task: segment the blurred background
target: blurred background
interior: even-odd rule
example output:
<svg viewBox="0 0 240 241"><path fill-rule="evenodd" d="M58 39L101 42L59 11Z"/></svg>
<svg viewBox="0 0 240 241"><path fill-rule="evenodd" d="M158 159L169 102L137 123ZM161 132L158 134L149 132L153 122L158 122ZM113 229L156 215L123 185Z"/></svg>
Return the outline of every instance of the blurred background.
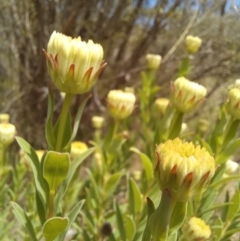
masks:
<svg viewBox="0 0 240 241"><path fill-rule="evenodd" d="M140 73L145 67L145 57L147 53L159 54L164 58L158 72L157 84L162 87L157 97L165 97L169 95L170 84L177 76L180 61L185 58L184 43L185 36L190 34L201 37L203 42L200 52L192 60L193 67L187 78L207 86L208 92L208 97L201 109L187 117L187 121L197 119L200 115L209 119L215 117L209 115L209 111L216 111L220 104L226 100L226 88L240 77L240 0L221 0L84 0L0 0L0 112L11 114L11 123L17 126L18 134L24 138L36 148L45 148L44 127L47 110L47 86L50 85L54 91L56 108L55 112L57 117L62 103L61 95L52 84L47 71L45 58L41 49L46 48L51 33L56 30L72 37L81 36L83 40L91 39L103 46L105 59L107 66L102 73L96 85L91 92L92 97L84 111L78 139L86 141L92 136L90 121L93 115L106 115L105 98L110 89L133 87L137 90L140 85ZM75 97L71 112L75 113L83 98L91 93Z"/></svg>

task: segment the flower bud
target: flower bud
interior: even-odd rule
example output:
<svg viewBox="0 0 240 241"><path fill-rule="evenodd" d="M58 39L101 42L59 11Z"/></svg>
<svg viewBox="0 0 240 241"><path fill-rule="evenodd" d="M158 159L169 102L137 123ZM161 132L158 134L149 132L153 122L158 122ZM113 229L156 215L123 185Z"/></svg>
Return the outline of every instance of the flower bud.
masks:
<svg viewBox="0 0 240 241"><path fill-rule="evenodd" d="M230 115L234 118L240 120L240 89L236 88L231 88L228 94L228 101L226 105L226 109L229 115Z"/></svg>
<svg viewBox="0 0 240 241"><path fill-rule="evenodd" d="M48 45L47 52L43 50L47 60L48 70L54 84L61 92L72 94L81 94L89 91L92 87L96 81L98 76L103 68L104 68L105 64L102 64L103 56L103 49L100 44L96 44L91 40L87 41L89 42L81 41L80 37L76 38L72 38L58 32L54 31L51 36Z"/></svg>
<svg viewBox="0 0 240 241"><path fill-rule="evenodd" d="M70 156L73 161L77 156L78 156L87 150L88 150L88 149L87 145L83 142L77 141L73 142L72 141L71 147Z"/></svg>
<svg viewBox="0 0 240 241"><path fill-rule="evenodd" d="M155 104L156 109L161 113L159 114L163 116L164 115L169 104L169 99L165 98L159 98L157 99L156 99L154 104Z"/></svg>
<svg viewBox="0 0 240 241"><path fill-rule="evenodd" d="M135 95L131 93L122 91L123 90L112 90L108 93L107 100L107 104L109 112L112 117L116 119L123 119L127 117L132 113L136 99Z"/></svg>
<svg viewBox="0 0 240 241"><path fill-rule="evenodd" d="M0 123L0 144L1 144L5 146L10 144L14 141L15 133L16 135L16 130L15 126L9 123Z"/></svg>
<svg viewBox="0 0 240 241"><path fill-rule="evenodd" d="M159 67L161 63L162 57L160 55L148 54L146 56L146 61L147 69L152 70L157 70Z"/></svg>
<svg viewBox="0 0 240 241"><path fill-rule="evenodd" d="M92 124L95 129L101 129L103 125L104 119L103 117L99 116L93 116L91 120L92 120Z"/></svg>
<svg viewBox="0 0 240 241"><path fill-rule="evenodd" d="M186 49L189 54L193 54L198 52L200 48L202 43L202 39L198 38L200 37L195 37L191 35L188 35L185 40L186 48Z"/></svg>
<svg viewBox="0 0 240 241"><path fill-rule="evenodd" d="M191 199L195 195L201 193L206 187L210 180L214 174L215 170L215 164L214 159L205 149L198 146L195 147L192 142L184 142L178 138L167 141L157 146L156 151L157 156L158 160L155 170L155 176L162 191L168 189L169 193L174 200L180 202L185 202Z"/></svg>
<svg viewBox="0 0 240 241"><path fill-rule="evenodd" d="M198 122L197 126L197 130L201 133L203 134L207 132L208 129L210 124L209 120L205 119L200 119Z"/></svg>
<svg viewBox="0 0 240 241"><path fill-rule="evenodd" d="M203 101L204 97L206 96L207 92L206 88L202 86L183 77L181 77L177 79L172 83L170 98L172 106L176 108L179 112L185 113L189 112L196 108L196 107L199 103L199 102Z"/></svg>
<svg viewBox="0 0 240 241"><path fill-rule="evenodd" d="M4 113L2 114L0 114L0 123L9 123L10 116L8 115L10 114Z"/></svg>
<svg viewBox="0 0 240 241"><path fill-rule="evenodd" d="M209 226L201 219L196 217L192 217L182 228L183 240L190 241L204 241L209 240L209 239L211 235L211 230Z"/></svg>

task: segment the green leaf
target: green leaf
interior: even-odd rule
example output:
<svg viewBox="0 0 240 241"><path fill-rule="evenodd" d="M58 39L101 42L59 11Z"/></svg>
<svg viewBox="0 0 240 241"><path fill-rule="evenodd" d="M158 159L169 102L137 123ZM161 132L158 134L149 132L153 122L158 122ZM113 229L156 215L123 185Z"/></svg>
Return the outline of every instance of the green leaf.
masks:
<svg viewBox="0 0 240 241"><path fill-rule="evenodd" d="M44 207L46 204L46 195L45 191L46 189L40 165L37 155L35 151L31 146L29 143L28 143L23 139L19 137L16 137L16 139L18 143L21 148L26 154L28 158L33 172L35 184L40 197L42 202Z"/></svg>
<svg viewBox="0 0 240 241"><path fill-rule="evenodd" d="M133 238L136 232L136 225L132 217L133 216L128 215L126 216L125 216L124 220L124 224L126 235L127 240L133 240Z"/></svg>
<svg viewBox="0 0 240 241"><path fill-rule="evenodd" d="M178 234L177 230L176 232L172 233L168 236L168 241L177 241Z"/></svg>
<svg viewBox="0 0 240 241"><path fill-rule="evenodd" d="M224 164L223 164L219 167L218 167L212 179L211 180L211 184L213 184L218 181L222 179L222 177L225 172L226 168Z"/></svg>
<svg viewBox="0 0 240 241"><path fill-rule="evenodd" d="M97 206L98 206L100 199L100 195L99 191L100 191L95 179L92 173L88 168L87 171L90 181L91 186L90 190L91 194L91 199L92 199L96 202Z"/></svg>
<svg viewBox="0 0 240 241"><path fill-rule="evenodd" d="M85 201L83 200L80 201L73 207L68 216L69 220L68 227L69 228L75 220L78 215L79 214L82 207ZM67 233L67 229L66 231L63 231L65 232L61 234L58 240L59 241L64 241L65 237Z"/></svg>
<svg viewBox="0 0 240 241"><path fill-rule="evenodd" d="M218 154L216 158L216 162L217 164L221 164L227 161L230 157L231 156L234 154L239 147L240 145L240 138L237 139L232 141L231 141L219 155Z"/></svg>
<svg viewBox="0 0 240 241"><path fill-rule="evenodd" d="M218 192L216 191L214 191L210 189L208 190L204 193L203 199L202 199L200 207L198 211L198 214L204 212L204 210L206 210L215 200L218 195Z"/></svg>
<svg viewBox="0 0 240 241"><path fill-rule="evenodd" d="M109 147L108 152L113 155L115 155L119 153L119 151L121 151L122 146L126 141L127 140L125 136L124 135L120 133L121 134L117 134L116 137L115 135L111 142Z"/></svg>
<svg viewBox="0 0 240 241"><path fill-rule="evenodd" d="M170 232L174 232L178 230L182 225L185 219L187 212L187 207L188 203L182 202L177 202L175 206L171 217L170 224Z"/></svg>
<svg viewBox="0 0 240 241"><path fill-rule="evenodd" d="M171 122L169 130L169 136L168 138L170 139L174 139L179 136L180 132L181 132L183 116L184 114L176 110L176 111Z"/></svg>
<svg viewBox="0 0 240 241"><path fill-rule="evenodd" d="M142 196L140 190L138 186L134 180L133 178L129 178L128 183L128 190L129 200L128 198L129 204L129 210L132 215L135 216L135 214L140 213L142 210L143 203L142 200Z"/></svg>
<svg viewBox="0 0 240 241"><path fill-rule="evenodd" d="M31 221L27 215L24 211L17 203L13 202L11 202L11 204L13 208L13 212L16 217L21 224L25 227L28 232L29 236L30 236L32 241L37 241L36 235L32 224Z"/></svg>
<svg viewBox="0 0 240 241"><path fill-rule="evenodd" d="M233 204L229 205L229 207L227 216L227 220L229 220L229 221L233 219L236 214L237 214L240 209L240 191L238 190L237 189L231 200L231 203Z"/></svg>
<svg viewBox="0 0 240 241"><path fill-rule="evenodd" d="M123 217L117 202L115 202L115 211L117 222L119 232L121 239L121 241L126 241L126 235L124 227Z"/></svg>
<svg viewBox="0 0 240 241"><path fill-rule="evenodd" d="M46 156L44 163L43 170L43 175L47 182L48 182L49 188L51 191L55 191L60 184L66 179L68 173L70 162L70 158L68 153L62 153L51 151L49 151Z"/></svg>
<svg viewBox="0 0 240 241"><path fill-rule="evenodd" d="M151 161L148 157L148 156L141 152L136 148L135 147L131 147L130 150L138 154L139 155L142 162L142 163L147 180L149 180L153 178L153 166Z"/></svg>
<svg viewBox="0 0 240 241"><path fill-rule="evenodd" d="M223 222L226 222L227 218L227 215L229 206L228 205L224 207L223 207L221 211L221 218ZM225 203L228 203L230 199L229 195L229 191L227 191L225 197Z"/></svg>
<svg viewBox="0 0 240 241"><path fill-rule="evenodd" d="M77 169L81 164L95 149L93 146L92 148L90 148L84 152L82 153L74 159L71 163L67 177L65 186L65 189L67 189Z"/></svg>
<svg viewBox="0 0 240 241"><path fill-rule="evenodd" d="M115 173L112 175L111 176L107 181L104 188L105 196L105 198L107 198L111 196L114 192L115 191L117 186L120 181L123 174L123 172L121 171L116 173Z"/></svg>
<svg viewBox="0 0 240 241"><path fill-rule="evenodd" d="M143 234L142 241L150 241L151 239L151 233L148 223L149 225L149 220L151 216L155 210L154 204L150 198L148 196L147 198L147 220L145 228Z"/></svg>
<svg viewBox="0 0 240 241"><path fill-rule="evenodd" d="M38 215L42 225L45 223L46 219L46 208L43 204L43 203L40 198L39 195L38 191L37 193L36 191L36 205L38 213Z"/></svg>
<svg viewBox="0 0 240 241"><path fill-rule="evenodd" d="M79 128L80 123L83 111L88 100L89 100L90 96L88 96L81 104L79 108L78 107L78 111L74 122L73 131L70 139L66 146L65 148L64 146L64 150L68 150L69 147L70 149L71 144L74 140L77 134L77 132Z"/></svg>
<svg viewBox="0 0 240 241"><path fill-rule="evenodd" d="M52 122L53 115L54 109L54 99L52 91L50 87L48 87L48 105L47 116L45 128L45 134L48 145L50 149L53 149L56 143Z"/></svg>
<svg viewBox="0 0 240 241"><path fill-rule="evenodd" d="M240 120L232 119L230 119L229 122L229 126L227 130L226 131L226 135L224 137L223 144L222 146L224 147L236 136L238 128L240 121Z"/></svg>
<svg viewBox="0 0 240 241"><path fill-rule="evenodd" d="M52 241L57 237L63 232L65 231L68 226L69 220L68 218L54 217L49 219L44 223L43 230L42 229L43 235L46 241Z"/></svg>

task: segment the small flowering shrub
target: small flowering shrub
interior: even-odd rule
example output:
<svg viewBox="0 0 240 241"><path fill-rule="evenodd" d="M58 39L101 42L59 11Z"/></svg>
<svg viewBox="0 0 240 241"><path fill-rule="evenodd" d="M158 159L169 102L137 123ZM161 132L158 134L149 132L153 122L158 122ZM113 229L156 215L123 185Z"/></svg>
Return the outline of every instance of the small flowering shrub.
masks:
<svg viewBox="0 0 240 241"><path fill-rule="evenodd" d="M206 240L227 241L238 237L240 217L240 186L237 182L240 177L238 163L232 160L240 145L240 140L237 135L239 123L240 90L237 84L230 89L228 98L220 108L218 118L215 123L200 119L196 130L189 130L187 124L183 122L186 115L201 107L202 102L207 103L207 90L204 86L187 79L192 54L197 54L202 42L201 38L190 36L186 38L186 57L180 67L177 79L169 84L170 88L169 98L159 98L161 92L155 81L157 72L161 63L161 56L152 54L146 55L146 69L141 76L141 86L136 90L130 87L120 90L110 90L106 98L106 106L109 121L103 116L97 116L92 112L92 124L94 128L93 139L86 143L75 140L84 108L89 98L82 102L74 119L71 115L71 101L74 95L87 92L92 88L105 65L103 61L104 51L100 44L96 44L91 41L85 42L78 38L73 39L55 31L50 38L45 54L49 73L56 88L62 93L63 99L62 109L57 121L53 122L54 100L51 87L48 93L48 106L44 133L48 146L47 150L35 150L29 142L16 135L15 126L9 122L9 114L0 114L0 208L1 212L0 223L0 240L65 241L70 240L89 241L93 240L126 241L202 241ZM13 156L9 151L9 146L14 140L14 136L21 150L16 158L16 165L10 165L10 160Z"/></svg>

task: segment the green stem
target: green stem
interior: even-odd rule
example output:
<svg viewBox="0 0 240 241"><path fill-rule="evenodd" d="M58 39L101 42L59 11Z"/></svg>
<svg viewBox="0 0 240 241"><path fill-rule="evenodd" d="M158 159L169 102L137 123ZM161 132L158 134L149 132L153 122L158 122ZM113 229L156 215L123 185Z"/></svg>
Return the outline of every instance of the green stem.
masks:
<svg viewBox="0 0 240 241"><path fill-rule="evenodd" d="M62 148L62 144L63 138L65 127L67 117L71 102L72 96L74 95L66 93L63 104L59 119L59 126L57 136L56 148L54 149L58 152L60 152Z"/></svg>
<svg viewBox="0 0 240 241"><path fill-rule="evenodd" d="M184 113L177 111L179 110L176 110L173 117L172 118L169 129L169 133L168 137L169 139L173 139L177 137L181 131L182 122L183 114Z"/></svg>
<svg viewBox="0 0 240 241"><path fill-rule="evenodd" d="M151 241L167 241L168 235L169 226L172 213L176 203L171 197L169 192L166 188L164 191L163 189L161 200L159 205L150 218L149 222L149 226L152 234L153 240Z"/></svg>
<svg viewBox="0 0 240 241"><path fill-rule="evenodd" d="M48 218L49 218L53 217L54 213L54 203L55 191L54 190L50 190L49 195L49 209Z"/></svg>
<svg viewBox="0 0 240 241"><path fill-rule="evenodd" d="M0 162L0 169L1 167L0 172L3 172L4 169L6 164L6 147L5 145L1 145L0 148L0 159L1 157Z"/></svg>
<svg viewBox="0 0 240 241"><path fill-rule="evenodd" d="M114 123L114 124L112 136L112 140L113 140L115 135L117 134L119 126L119 120L116 120L115 118Z"/></svg>

